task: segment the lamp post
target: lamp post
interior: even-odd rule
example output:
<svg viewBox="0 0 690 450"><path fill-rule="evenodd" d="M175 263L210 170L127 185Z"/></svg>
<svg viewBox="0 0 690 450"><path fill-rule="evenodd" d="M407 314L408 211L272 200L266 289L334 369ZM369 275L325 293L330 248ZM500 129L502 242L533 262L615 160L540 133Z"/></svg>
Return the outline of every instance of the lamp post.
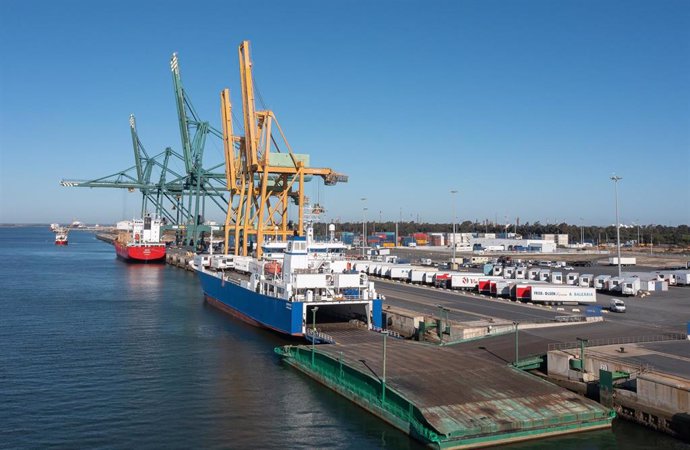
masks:
<svg viewBox="0 0 690 450"><path fill-rule="evenodd" d="M363 209L362 238L362 257L366 256L365 255L366 240L366 210L367 212L366 203L367 198L361 198L361 199L364 203Z"/></svg>
<svg viewBox="0 0 690 450"><path fill-rule="evenodd" d="M387 342L388 330L382 331L383 337L383 359L382 382L382 392L381 396L383 405L385 403L386 381L386 356Z"/></svg>
<svg viewBox="0 0 690 450"><path fill-rule="evenodd" d="M312 308L313 317L312 338L312 353L311 364L313 367L314 363L315 348L316 332L316 325L315 327L316 319L316 313L319 309L317 305Z"/></svg>
<svg viewBox="0 0 690 450"><path fill-rule="evenodd" d="M453 202L452 208L453 212L452 241L452 258L451 263L452 263L451 267L454 268L456 257L456 194L459 192L456 190L451 190L450 193L452 194Z"/></svg>
<svg viewBox="0 0 690 450"><path fill-rule="evenodd" d="M614 175L609 178L614 181L615 199L616 225L617 237L617 247L618 269L618 277L621 277L621 261L620 238L620 226L618 208L618 193L617 186L619 181L623 178L618 176Z"/></svg>
<svg viewBox="0 0 690 450"><path fill-rule="evenodd" d="M515 360L514 365L517 365L519 359L519 355L518 334L518 330L519 322L515 321L513 321L513 325L515 326Z"/></svg>

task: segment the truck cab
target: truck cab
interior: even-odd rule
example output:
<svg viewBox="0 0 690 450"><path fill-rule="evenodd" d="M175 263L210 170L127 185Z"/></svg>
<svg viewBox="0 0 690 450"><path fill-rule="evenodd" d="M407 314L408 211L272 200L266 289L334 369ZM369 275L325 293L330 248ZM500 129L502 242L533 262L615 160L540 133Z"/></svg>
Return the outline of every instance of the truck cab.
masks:
<svg viewBox="0 0 690 450"><path fill-rule="evenodd" d="M616 298L612 299L611 300L610 305L610 309L612 312L616 312L623 313L626 311L626 307L624 301Z"/></svg>

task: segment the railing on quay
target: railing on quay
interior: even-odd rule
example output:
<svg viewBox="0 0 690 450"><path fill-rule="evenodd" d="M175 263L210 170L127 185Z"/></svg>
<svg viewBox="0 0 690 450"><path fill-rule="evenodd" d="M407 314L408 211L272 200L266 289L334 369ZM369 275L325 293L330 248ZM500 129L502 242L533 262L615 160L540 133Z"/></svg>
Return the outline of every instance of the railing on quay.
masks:
<svg viewBox="0 0 690 450"><path fill-rule="evenodd" d="M667 341L679 340L683 340L687 339L687 335L682 333L670 333L661 335L639 336L608 338L588 340L585 345L588 347L640 343ZM581 346L580 342L565 342L561 343L552 343L548 344L548 351L577 348Z"/></svg>

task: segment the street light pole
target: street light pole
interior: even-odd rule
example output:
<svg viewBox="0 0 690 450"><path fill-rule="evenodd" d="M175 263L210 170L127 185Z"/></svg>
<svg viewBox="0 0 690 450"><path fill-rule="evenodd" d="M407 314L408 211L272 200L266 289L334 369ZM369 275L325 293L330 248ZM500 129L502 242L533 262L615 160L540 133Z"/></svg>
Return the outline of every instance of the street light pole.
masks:
<svg viewBox="0 0 690 450"><path fill-rule="evenodd" d="M362 248L362 257L365 257L366 237L366 209L367 211L366 204L366 198L361 198L361 199L364 203L363 209L362 236L362 240L361 244Z"/></svg>
<svg viewBox="0 0 690 450"><path fill-rule="evenodd" d="M453 212L452 241L452 255L451 266L454 270L455 266L454 266L456 258L456 194L459 192L456 190L451 190L450 192L452 195L453 203L452 208Z"/></svg>
<svg viewBox="0 0 690 450"><path fill-rule="evenodd" d="M315 345L316 335L316 328L315 323L316 313L319 309L317 305L312 308L313 317L312 338L312 352L311 365L314 366Z"/></svg>
<svg viewBox="0 0 690 450"><path fill-rule="evenodd" d="M519 322L515 321L513 323L515 327L515 360L514 365L518 365L517 364L519 360L519 356L518 335L518 330Z"/></svg>
<svg viewBox="0 0 690 450"><path fill-rule="evenodd" d="M387 342L388 330L382 331L383 337L383 360L382 383L382 404L386 403L385 402L386 382L386 356Z"/></svg>
<svg viewBox="0 0 690 450"><path fill-rule="evenodd" d="M618 277L621 277L621 261L620 238L620 225L618 209L618 193L617 186L619 181L623 178L618 176L614 175L610 179L614 181L615 195L615 204L616 220L617 242L617 247L618 269Z"/></svg>

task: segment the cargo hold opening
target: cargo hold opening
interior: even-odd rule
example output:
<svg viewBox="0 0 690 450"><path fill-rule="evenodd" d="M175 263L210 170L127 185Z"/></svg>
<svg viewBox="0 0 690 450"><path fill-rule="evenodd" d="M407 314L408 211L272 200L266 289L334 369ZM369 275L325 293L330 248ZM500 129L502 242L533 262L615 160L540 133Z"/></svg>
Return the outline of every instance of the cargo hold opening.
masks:
<svg viewBox="0 0 690 450"><path fill-rule="evenodd" d="M307 314L306 321L307 327L311 327L314 319L313 312L313 307L318 306L315 317L317 326L320 324L346 323L353 319L368 323L368 310L367 312L368 303L354 303L352 304L327 304L307 305Z"/></svg>

